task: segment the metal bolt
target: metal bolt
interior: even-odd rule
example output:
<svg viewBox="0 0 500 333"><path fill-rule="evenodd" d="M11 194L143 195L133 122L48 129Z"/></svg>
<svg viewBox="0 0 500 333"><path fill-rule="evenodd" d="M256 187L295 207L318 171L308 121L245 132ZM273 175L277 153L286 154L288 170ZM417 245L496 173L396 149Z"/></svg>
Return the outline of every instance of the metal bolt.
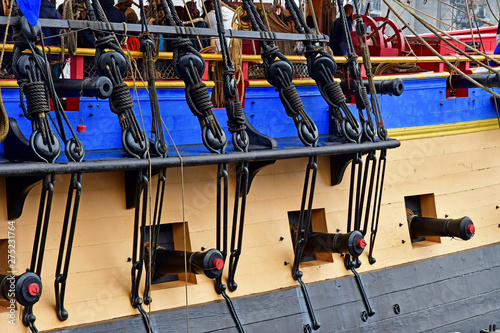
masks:
<svg viewBox="0 0 500 333"><path fill-rule="evenodd" d="M368 319L368 313L366 311L362 311L361 314L361 318L363 322L366 322Z"/></svg>
<svg viewBox="0 0 500 333"><path fill-rule="evenodd" d="M396 315L400 314L400 308L399 304L394 304L393 307L393 309Z"/></svg>
<svg viewBox="0 0 500 333"><path fill-rule="evenodd" d="M289 263L286 261L284 261L284 266L287 266Z"/></svg>
<svg viewBox="0 0 500 333"><path fill-rule="evenodd" d="M284 239L284 237L280 237L279 241L283 241Z"/></svg>
<svg viewBox="0 0 500 333"><path fill-rule="evenodd" d="M132 260L131 256L130 258L129 256L127 259L127 262L131 262Z"/></svg>
<svg viewBox="0 0 500 333"><path fill-rule="evenodd" d="M206 248L205 247L201 247L201 251L205 251Z"/></svg>
<svg viewBox="0 0 500 333"><path fill-rule="evenodd" d="M337 233L340 232L340 229L337 228L336 231Z"/></svg>
<svg viewBox="0 0 500 333"><path fill-rule="evenodd" d="M407 241L404 240L402 240L402 244L403 244Z"/></svg>
<svg viewBox="0 0 500 333"><path fill-rule="evenodd" d="M403 223L399 223L399 227L402 227L403 225Z"/></svg>
<svg viewBox="0 0 500 333"><path fill-rule="evenodd" d="M18 117L24 117L24 114L22 113L18 115L20 116Z"/></svg>
<svg viewBox="0 0 500 333"><path fill-rule="evenodd" d="M496 209L499 209L500 207L500 205L499 207L497 204Z"/></svg>
<svg viewBox="0 0 500 333"><path fill-rule="evenodd" d="M91 113L90 112L89 117L93 117L94 115L95 114Z"/></svg>
<svg viewBox="0 0 500 333"><path fill-rule="evenodd" d="M449 215L447 214L445 214L445 218L448 218Z"/></svg>

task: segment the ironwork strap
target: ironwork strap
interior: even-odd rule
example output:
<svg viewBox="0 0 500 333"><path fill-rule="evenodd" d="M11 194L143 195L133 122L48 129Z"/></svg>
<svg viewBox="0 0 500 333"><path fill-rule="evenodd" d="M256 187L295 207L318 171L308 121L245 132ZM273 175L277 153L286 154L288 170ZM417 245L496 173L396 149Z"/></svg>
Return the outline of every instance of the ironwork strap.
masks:
<svg viewBox="0 0 500 333"><path fill-rule="evenodd" d="M76 226L82 187L82 172L72 173L69 187L61 237L58 259L55 274L55 280L54 284L56 300L56 312L59 320L63 321L68 318L68 313L64 306L64 300L70 261L73 242ZM63 258L65 247L67 252ZM69 228L69 235L68 232L68 226Z"/></svg>
<svg viewBox="0 0 500 333"><path fill-rule="evenodd" d="M317 320L305 285L302 280L303 273L299 269L299 263L308 240L309 232L311 226L312 212L312 207L318 166L317 165L317 156L310 157L306 168L303 191L301 204L301 208L299 213L298 228L296 236L295 244L294 260L292 268L292 277L299 282L305 298L306 304L312 323L314 329L318 329L320 325Z"/></svg>
<svg viewBox="0 0 500 333"><path fill-rule="evenodd" d="M149 181L148 169L144 169L139 171L137 176L135 204L134 227L132 258L131 279L132 284L131 295L131 303L133 307L138 309L142 316L146 328L148 332L152 332L150 323L150 319L143 307L143 299L139 297L139 290L145 258L144 252L147 216Z"/></svg>

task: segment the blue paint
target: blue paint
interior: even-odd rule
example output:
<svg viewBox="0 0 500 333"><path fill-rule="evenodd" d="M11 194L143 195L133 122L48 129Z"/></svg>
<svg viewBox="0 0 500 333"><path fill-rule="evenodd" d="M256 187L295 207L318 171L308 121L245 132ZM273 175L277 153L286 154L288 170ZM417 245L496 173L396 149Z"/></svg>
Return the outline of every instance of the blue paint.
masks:
<svg viewBox="0 0 500 333"><path fill-rule="evenodd" d="M496 118L495 106L490 101L490 94L481 89L470 89L468 98L446 98L446 79L405 80L405 90L401 97L387 96L379 96L385 124L387 128L398 128L431 125ZM264 134L277 138L296 137L297 133L292 119L287 116L275 89L270 87L256 87L245 90L245 112L253 126ZM83 122L87 127L86 133L77 133L87 150L110 149L121 148L121 129L116 115L111 112L107 101L93 98L82 98L80 107ZM163 119L176 145L201 144L200 124L190 111L186 104L184 88L158 89L158 99ZM321 96L316 86L298 86L297 89L302 99L305 109L316 124L320 134L328 134L329 115L327 105ZM19 103L19 89L3 89L2 94L8 114L17 120L23 132L28 136L31 132L31 124L23 115ZM137 93L140 103L136 99L134 94L134 111L149 136L151 129L151 116L149 100L146 90L140 88ZM214 109L215 116L230 138L227 128L227 117L225 109ZM66 112L71 124L75 130L80 120L80 112ZM354 105L348 105L355 116L358 112ZM168 144L172 145L171 138L166 134ZM0 144L0 153L3 153L3 144Z"/></svg>

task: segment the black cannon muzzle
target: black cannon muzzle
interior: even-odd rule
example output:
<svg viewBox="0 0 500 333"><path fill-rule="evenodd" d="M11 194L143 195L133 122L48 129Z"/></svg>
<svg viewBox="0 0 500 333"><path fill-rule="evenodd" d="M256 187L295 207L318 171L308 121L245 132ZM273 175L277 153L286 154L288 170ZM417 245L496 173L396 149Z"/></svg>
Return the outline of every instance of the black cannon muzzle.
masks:
<svg viewBox="0 0 500 333"><path fill-rule="evenodd" d="M54 80L54 85L56 90L59 97L78 97L82 96L91 97L97 97L101 99L106 99L110 97L112 93L113 89L113 85L109 78L102 76L88 79L58 79Z"/></svg>
<svg viewBox="0 0 500 333"><path fill-rule="evenodd" d="M500 87L500 73L494 73L490 74L479 74L467 75L476 81L481 84L487 87ZM452 75L448 81L448 85L452 88L456 89L461 88L476 88L476 85L471 82L467 80L465 75L457 74Z"/></svg>
<svg viewBox="0 0 500 333"><path fill-rule="evenodd" d="M464 240L468 240L474 236L475 232L475 228L473 223L469 217L464 217L460 219L450 219L428 218L413 216L409 218L409 226L412 239L421 237L436 236L456 237Z"/></svg>
<svg viewBox="0 0 500 333"><path fill-rule="evenodd" d="M40 277L34 273L30 272L26 272L19 276L9 275L0 275L0 284L1 296L6 300L16 299L22 306L31 306L39 301L42 291L42 283Z"/></svg>
<svg viewBox="0 0 500 333"><path fill-rule="evenodd" d="M187 262L187 268L188 272L196 274L203 274L212 279L219 277L222 274L224 266L224 260L221 252L215 249L211 249L204 252L186 252ZM185 256L184 251L168 250L159 246L156 250L155 270L155 274L164 275L185 273L185 266L184 262Z"/></svg>
<svg viewBox="0 0 500 333"><path fill-rule="evenodd" d="M397 78L390 80L376 81L374 82L377 94L387 95L400 96L404 91L404 83L401 79ZM344 94L352 94L352 93L349 87L349 82L345 79L341 79L341 86ZM366 80L364 80L363 83L366 88L369 89L369 82Z"/></svg>
<svg viewBox="0 0 500 333"><path fill-rule="evenodd" d="M314 232L309 234L307 242L304 249L304 254L331 253L336 253L349 254L354 257L361 255L366 245L366 243L360 231L353 231L349 233L318 233ZM294 234L297 230L293 230ZM296 239L295 234L293 239Z"/></svg>

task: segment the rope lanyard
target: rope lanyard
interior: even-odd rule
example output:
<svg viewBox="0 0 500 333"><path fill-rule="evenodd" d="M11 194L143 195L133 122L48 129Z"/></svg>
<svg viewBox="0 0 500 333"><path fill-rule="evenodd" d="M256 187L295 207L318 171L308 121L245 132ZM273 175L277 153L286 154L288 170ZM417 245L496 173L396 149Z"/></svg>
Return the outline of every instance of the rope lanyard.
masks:
<svg viewBox="0 0 500 333"><path fill-rule="evenodd" d="M44 39L39 25L34 27L29 24L24 16L22 16L20 26L16 27L14 32L15 40L13 55L13 72L16 77L19 86L21 107L26 118L31 121L33 130L29 142L30 149L38 159L48 163L55 163L61 152L61 144L50 123L54 126L57 133L64 142L66 158L73 162L81 162L86 154L83 145L76 135L65 113L61 103L56 93L44 46ZM68 314L64 307L65 286L68 274L73 240L76 224L81 193L82 173L76 172L71 175L61 237L55 277L56 312L60 320L67 320ZM27 274L32 273L39 277L41 273L48 227L56 178L55 174L47 174L43 179L38 216L37 220L30 267ZM35 318L32 311L34 303L25 305L23 316L23 322L33 332L38 332L34 324ZM50 114L50 99L53 102L57 123L53 119ZM31 50L31 54L22 55L23 50ZM41 43L42 50L35 46L37 42ZM69 128L71 136L67 135L65 127ZM23 15L15 10L18 16Z"/></svg>
<svg viewBox="0 0 500 333"><path fill-rule="evenodd" d="M100 74L109 78L113 85L113 92L109 99L110 110L117 115L122 129L122 145L127 154L136 158L143 159L149 156L149 145L145 133L141 128L133 110L133 103L129 88L123 79L130 67L129 61L123 50L122 50L115 34L102 31L93 31L96 41L95 64ZM150 172L147 168L138 171L136 180L134 226L131 278L131 305L141 313L146 329L151 332L150 318L142 306L143 300L139 295L139 289L145 257L144 250L148 205ZM106 24L110 24L98 0L85 0L88 19ZM166 151L166 145L159 144L158 148Z"/></svg>
<svg viewBox="0 0 500 333"><path fill-rule="evenodd" d="M335 61L332 56L325 51L321 46L314 43L307 39L304 43L306 49L305 54L307 61L309 75L314 79L320 92L330 108L330 114L336 125L336 129L337 135L341 136L349 142L359 142L361 134L361 129L359 123L353 115L346 103L345 98L339 83L333 79L337 68ZM294 1L286 0L286 5L295 24L296 29L301 33L306 33L310 34L312 31L307 25L299 9Z"/></svg>
<svg viewBox="0 0 500 333"><path fill-rule="evenodd" d="M300 139L305 146L310 146L315 147L318 139L318 131L314 123L305 110L299 95L293 83L294 70L291 63L279 50L273 41L266 41L261 43L263 49L262 58L264 66L264 70L267 81L276 88L287 115L293 119ZM300 284L304 297L313 328L317 330L320 326L315 316L313 307L310 300L306 286L302 280L302 273L299 269L299 265L307 240L311 223L312 209L317 172L317 156L310 156L306 169L303 192L299 216L297 238L295 243L294 262L292 269L292 277ZM243 0L243 6L246 11L252 25L252 30L264 33L268 32L264 24L253 3L249 0ZM306 31L310 34L310 29Z"/></svg>

